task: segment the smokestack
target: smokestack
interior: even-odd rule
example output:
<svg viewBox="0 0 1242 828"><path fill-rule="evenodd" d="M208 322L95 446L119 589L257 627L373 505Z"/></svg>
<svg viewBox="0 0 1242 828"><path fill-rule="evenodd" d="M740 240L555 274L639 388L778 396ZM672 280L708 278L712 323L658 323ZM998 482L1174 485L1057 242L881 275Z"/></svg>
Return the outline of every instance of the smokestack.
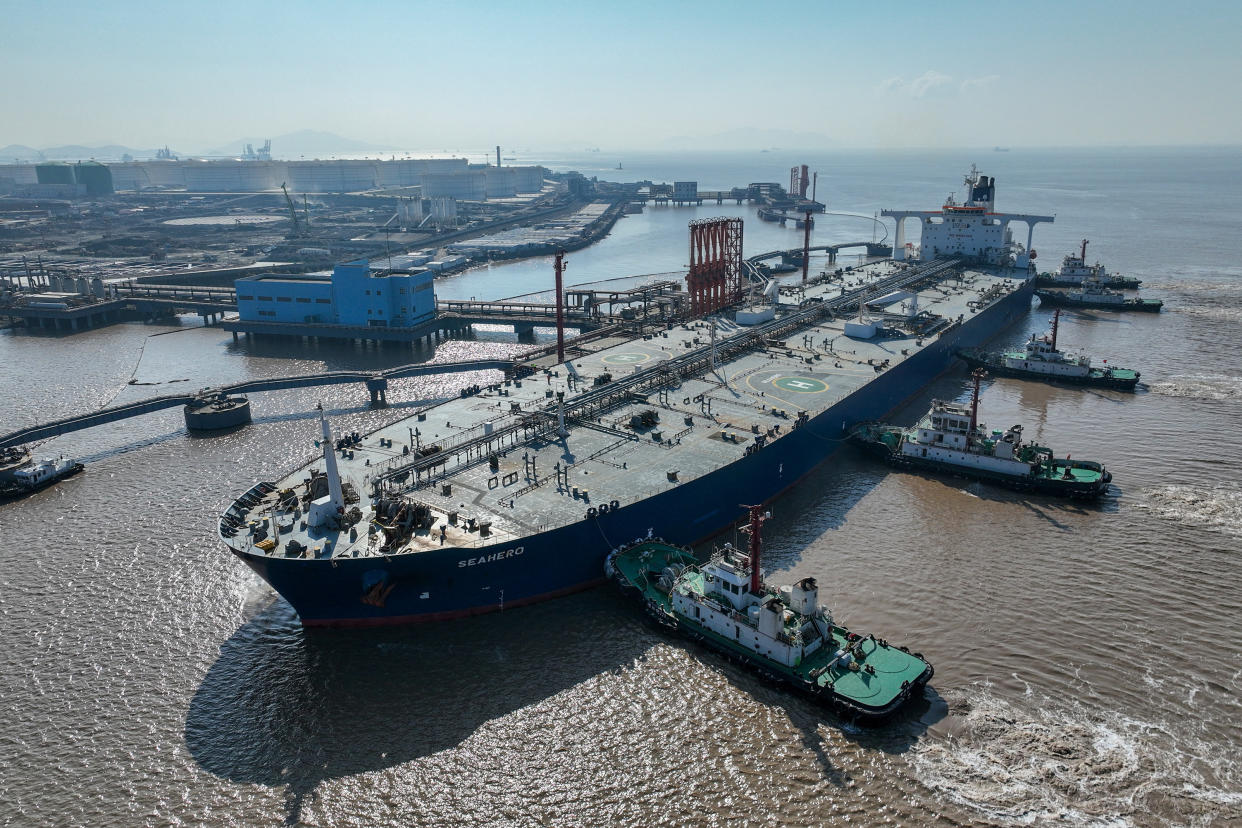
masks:
<svg viewBox="0 0 1242 828"><path fill-rule="evenodd" d="M501 149L498 144L496 147L496 166L499 167L501 166Z"/></svg>

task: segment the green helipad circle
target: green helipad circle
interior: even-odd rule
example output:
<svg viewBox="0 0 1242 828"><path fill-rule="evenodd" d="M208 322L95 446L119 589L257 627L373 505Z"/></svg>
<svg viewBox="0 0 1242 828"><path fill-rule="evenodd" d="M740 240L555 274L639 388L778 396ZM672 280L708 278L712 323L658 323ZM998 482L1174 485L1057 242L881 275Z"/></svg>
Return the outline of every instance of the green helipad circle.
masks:
<svg viewBox="0 0 1242 828"><path fill-rule="evenodd" d="M829 386L821 380L805 377L783 376L772 379L772 384L783 390L799 393L819 393L827 390Z"/></svg>
<svg viewBox="0 0 1242 828"><path fill-rule="evenodd" d="M605 363L612 364L632 365L642 363L648 361L652 358L649 354L637 353L621 353L617 354L613 354L603 357L601 361Z"/></svg>

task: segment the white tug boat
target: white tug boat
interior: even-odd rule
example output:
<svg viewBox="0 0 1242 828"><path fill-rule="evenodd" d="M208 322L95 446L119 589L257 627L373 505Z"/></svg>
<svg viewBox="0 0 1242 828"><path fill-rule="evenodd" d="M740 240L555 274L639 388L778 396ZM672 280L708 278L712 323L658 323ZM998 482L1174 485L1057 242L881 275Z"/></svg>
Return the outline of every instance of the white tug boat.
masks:
<svg viewBox="0 0 1242 828"><path fill-rule="evenodd" d="M1098 281L1111 288L1133 289L1141 286L1141 280L1114 274L1110 275L1103 265L1098 262L1093 265L1086 264L1086 248L1089 242L1083 239L1080 252L1067 254L1059 268L1049 273L1042 273L1037 279L1037 285L1055 287L1079 287L1087 281Z"/></svg>
<svg viewBox="0 0 1242 828"><path fill-rule="evenodd" d="M1140 375L1138 371L1110 366L1093 367L1090 356L1070 354L1057 349L1057 340L1060 308L1054 312L1050 335L1040 336L1033 334L1022 350L997 353L983 351L979 349L962 349L957 355L973 368L984 368L995 375L1128 390L1134 390Z"/></svg>
<svg viewBox="0 0 1242 828"><path fill-rule="evenodd" d="M928 413L912 429L872 422L857 423L850 431L850 439L882 457L895 467L940 472L999 484L1013 489L1078 498L1097 498L1106 492L1112 476L1101 463L1055 457L1050 448L1022 441L1022 425L1014 425L1004 432L989 429L977 420L980 383L986 372L977 368L973 373L974 389L970 406L936 400Z"/></svg>
<svg viewBox="0 0 1242 828"><path fill-rule="evenodd" d="M71 458L62 457L54 458L45 458L38 461L32 461L28 452L19 447L0 448L0 498L6 499L20 497L47 487L60 480L76 474L85 468L82 464Z"/></svg>

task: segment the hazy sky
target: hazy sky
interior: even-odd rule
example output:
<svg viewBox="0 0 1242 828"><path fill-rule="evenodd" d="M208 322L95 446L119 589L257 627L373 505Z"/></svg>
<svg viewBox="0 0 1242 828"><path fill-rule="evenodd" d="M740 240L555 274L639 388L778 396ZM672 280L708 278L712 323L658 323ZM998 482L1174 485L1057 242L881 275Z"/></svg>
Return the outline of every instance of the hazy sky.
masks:
<svg viewBox="0 0 1242 828"><path fill-rule="evenodd" d="M302 129L324 130L394 148L556 147L659 148L676 136L709 136L749 127L822 134L835 146L991 146L1241 143L1242 4L1214 2L889 2L583 2L289 2L9 2L0 30L0 144L114 143L140 147L168 144L189 151Z"/></svg>

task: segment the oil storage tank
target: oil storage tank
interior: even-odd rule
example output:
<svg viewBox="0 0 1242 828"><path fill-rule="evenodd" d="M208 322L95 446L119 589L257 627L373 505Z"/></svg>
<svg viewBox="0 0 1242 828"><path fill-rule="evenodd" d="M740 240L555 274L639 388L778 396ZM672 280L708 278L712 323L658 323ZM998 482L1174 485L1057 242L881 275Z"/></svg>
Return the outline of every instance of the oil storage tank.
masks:
<svg viewBox="0 0 1242 828"><path fill-rule="evenodd" d="M305 193L343 193L374 189L377 185L378 174L375 161L365 160L334 160L330 161L297 161L288 163L288 177L290 189Z"/></svg>
<svg viewBox="0 0 1242 828"><path fill-rule="evenodd" d="M75 174L77 182L85 187L87 195L96 196L113 194L114 188L112 173L108 166L94 161L80 162L76 167Z"/></svg>

